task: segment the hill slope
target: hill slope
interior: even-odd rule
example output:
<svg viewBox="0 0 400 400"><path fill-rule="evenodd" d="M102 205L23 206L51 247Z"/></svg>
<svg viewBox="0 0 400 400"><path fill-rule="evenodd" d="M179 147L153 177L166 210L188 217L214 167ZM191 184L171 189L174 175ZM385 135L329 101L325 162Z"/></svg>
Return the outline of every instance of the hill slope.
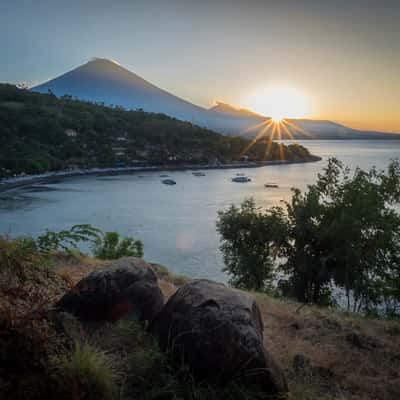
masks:
<svg viewBox="0 0 400 400"><path fill-rule="evenodd" d="M202 108L161 89L112 61L101 58L97 58L58 77L31 89L43 93L50 91L59 97L67 94L78 99L99 102L109 105L116 105L129 109L142 109L149 112L158 112L211 129L224 134L239 135L246 137L255 137L271 118L248 111L250 110L236 109L228 104L220 103L209 109ZM287 119L290 135L283 129L281 133L283 139L392 139L394 135L377 132L367 132L359 131L328 121ZM271 128L266 134L271 134Z"/></svg>
<svg viewBox="0 0 400 400"><path fill-rule="evenodd" d="M150 113L142 111L128 111L65 98L58 98L54 95L37 93L19 89L10 85L0 85L0 177L23 173L30 174L75 167L86 168L101 167L198 164L221 164L240 160L244 150L250 161L278 160L282 158L291 161L310 161L315 160L303 146L295 145L281 147L273 143L268 154L265 154L266 143L257 143L250 147L250 141L243 138L223 136L207 129L160 114Z"/></svg>
<svg viewBox="0 0 400 400"><path fill-rule="evenodd" d="M83 328L79 321L64 313L58 320L54 318L54 306L57 300L78 281L93 271L109 266L110 261L99 260L72 253L55 253L43 265L43 259L35 253L28 253L26 243L22 253L17 242L0 237L0 255L4 264L0 272L0 307L2 314L0 321L0 339L2 384L0 390L0 398L14 399L83 398L85 390L98 388L86 384L99 371L103 358L93 357L93 361L76 365L76 374L71 377L53 373L63 371L55 364L71 351L66 342L70 338L79 343L85 340L93 345L92 354L106 354L113 356L106 365L119 371L118 377L108 373L98 387L103 390L112 382L120 387L121 399L149 399L149 392L158 394L157 398L170 399L238 399L255 400L265 398L260 392L257 397L239 387L238 391L224 395L215 393L210 386L195 382L191 376L185 380L185 373L179 373L149 340L148 335L133 321L123 320L119 323L102 326L95 324L91 330ZM262 293L251 293L259 305L264 326L264 345L283 369L288 381L291 400L397 400L400 395L400 327L399 322L364 318L359 316L297 303L288 300L274 298ZM172 275L165 267L151 264L157 275L159 287L167 299L188 279ZM78 385L81 374L88 379Z"/></svg>

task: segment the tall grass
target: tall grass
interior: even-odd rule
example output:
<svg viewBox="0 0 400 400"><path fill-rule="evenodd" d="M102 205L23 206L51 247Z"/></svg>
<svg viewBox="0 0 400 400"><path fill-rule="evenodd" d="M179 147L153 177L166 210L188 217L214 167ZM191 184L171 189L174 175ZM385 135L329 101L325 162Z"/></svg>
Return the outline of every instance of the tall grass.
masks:
<svg viewBox="0 0 400 400"><path fill-rule="evenodd" d="M93 400L115 400L119 398L118 383L118 375L114 363L108 354L98 349L87 343L76 343L71 353L61 358L58 363L59 383L64 386L66 390L71 392L71 398Z"/></svg>

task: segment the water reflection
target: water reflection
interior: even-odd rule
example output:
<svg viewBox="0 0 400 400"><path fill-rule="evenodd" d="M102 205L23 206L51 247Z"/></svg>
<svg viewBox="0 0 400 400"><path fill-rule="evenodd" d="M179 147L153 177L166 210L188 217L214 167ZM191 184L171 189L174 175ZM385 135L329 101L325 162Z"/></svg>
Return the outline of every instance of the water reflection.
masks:
<svg viewBox="0 0 400 400"><path fill-rule="evenodd" d="M219 249L219 238L215 229L217 210L229 207L230 203L238 204L248 197L254 197L258 206L269 207L290 199L292 186L302 189L314 182L317 175L325 165L327 156L336 156L352 167L369 168L372 164L384 169L390 159L400 156L400 142L376 141L314 141L303 142L313 153L326 157L323 161L316 163L270 166L256 169L236 170L208 170L201 179L192 175L191 171L169 171L168 175L178 183L174 187L161 184L160 172L152 172L129 175L70 178L53 184L37 185L0 194L0 232L16 236L26 234L38 235L46 229L58 230L70 227L75 224L88 223L108 231L115 230L124 235L135 236L144 242L145 257L150 261L158 262L169 267L175 272L197 277L204 277L224 281L226 277L222 270L223 264ZM231 177L243 172L253 179L245 184L231 183ZM277 182L280 188L264 188L265 182Z"/></svg>

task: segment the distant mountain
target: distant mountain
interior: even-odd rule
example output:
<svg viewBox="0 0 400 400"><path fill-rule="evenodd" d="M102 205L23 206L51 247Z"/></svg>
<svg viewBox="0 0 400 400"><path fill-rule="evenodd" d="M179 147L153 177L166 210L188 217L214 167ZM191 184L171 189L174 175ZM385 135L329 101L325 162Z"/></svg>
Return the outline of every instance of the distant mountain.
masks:
<svg viewBox="0 0 400 400"><path fill-rule="evenodd" d="M248 117L250 118L265 119L266 117L264 116L247 109L239 109L232 106L226 103L221 102L217 102L215 106L212 107L208 110L211 112L219 113L232 116Z"/></svg>
<svg viewBox="0 0 400 400"><path fill-rule="evenodd" d="M258 114L246 109L237 109L228 104L220 102L208 109L195 105L159 88L113 61L102 58L96 58L91 61L47 82L32 88L33 91L44 93L50 91L57 96L70 95L74 98L94 102L99 102L109 105L121 106L127 109L142 109L149 112L158 112L211 129L224 134L251 137L255 136L271 122L270 118ZM330 121L321 121L301 119L286 119L285 124L286 129L281 129L281 138L286 139L371 139L394 138L393 134L388 134L377 132L368 132L358 131ZM267 135L272 134L272 127L264 130Z"/></svg>
<svg viewBox="0 0 400 400"><path fill-rule="evenodd" d="M129 109L141 109L151 112L161 112L174 117L190 121L203 113L203 109L177 97L157 87L114 62L107 59L97 58L56 78L34 88L32 90L44 93L50 91L59 96L67 94L79 99L97 102L102 102L107 105L117 105Z"/></svg>

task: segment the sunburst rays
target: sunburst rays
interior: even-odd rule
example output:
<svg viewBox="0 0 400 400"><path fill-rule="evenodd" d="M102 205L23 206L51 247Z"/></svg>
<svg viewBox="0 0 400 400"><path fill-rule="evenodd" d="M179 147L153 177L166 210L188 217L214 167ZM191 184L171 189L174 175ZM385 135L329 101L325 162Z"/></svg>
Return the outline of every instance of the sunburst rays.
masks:
<svg viewBox="0 0 400 400"><path fill-rule="evenodd" d="M266 134L269 128L274 125L274 123L271 118L267 123L265 122L258 124L261 129L259 133L256 136L248 145L241 153L241 157L242 156L256 143L262 139L266 137Z"/></svg>
<svg viewBox="0 0 400 400"><path fill-rule="evenodd" d="M284 124L288 127L310 138L312 138L312 136L310 132L308 132L299 126L294 123L293 121L291 122L287 120L283 120ZM293 138L293 135L292 136Z"/></svg>
<svg viewBox="0 0 400 400"><path fill-rule="evenodd" d="M241 132L241 134L253 132L258 132L248 145L241 151L241 156L245 155L254 145L264 139L267 139L265 152L264 155L264 160L268 160L270 156L274 141L277 141L279 156L280 161L285 159L285 148L281 140L296 140L296 132L308 137L312 137L311 134L299 126L293 121L288 121L286 118L279 121L274 121L271 117L261 122L249 127L244 131Z"/></svg>

